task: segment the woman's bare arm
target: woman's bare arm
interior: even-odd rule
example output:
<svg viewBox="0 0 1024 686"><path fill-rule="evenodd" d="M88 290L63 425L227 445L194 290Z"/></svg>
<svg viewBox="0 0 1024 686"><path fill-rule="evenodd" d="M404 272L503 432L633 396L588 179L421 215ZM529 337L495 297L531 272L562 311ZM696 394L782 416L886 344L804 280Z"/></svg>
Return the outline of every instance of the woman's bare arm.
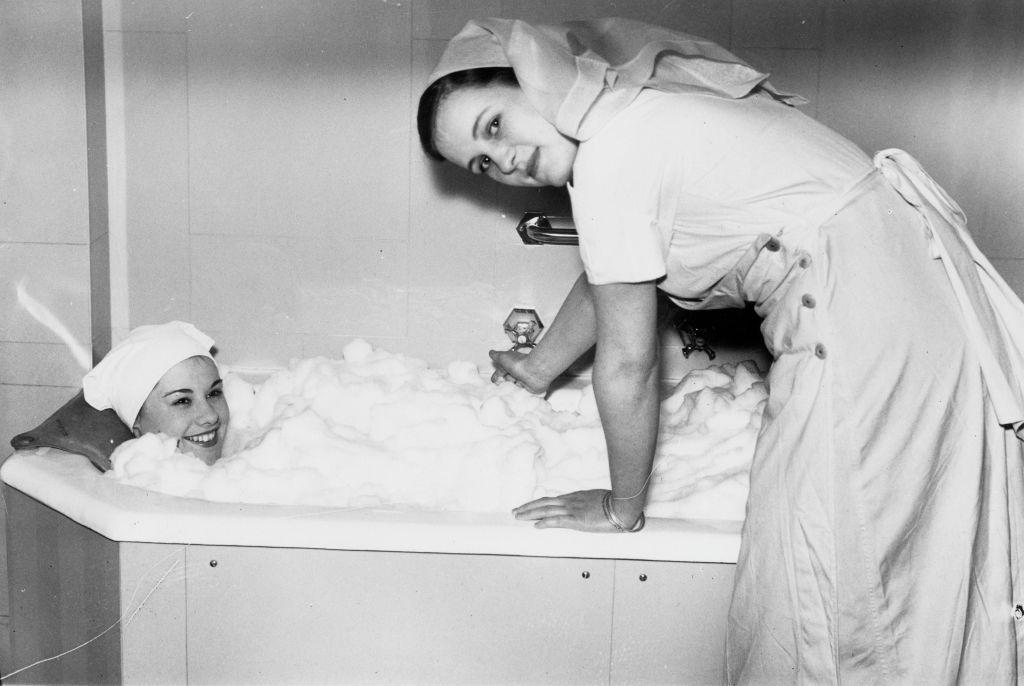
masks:
<svg viewBox="0 0 1024 686"><path fill-rule="evenodd" d="M596 319L592 292L585 275L581 274L564 300L556 316L534 349L527 354L510 351L490 351L496 370L492 376L492 381L499 382L506 379L514 381L535 393L544 393L553 380L562 373L593 346L596 340Z"/></svg>
<svg viewBox="0 0 1024 686"><path fill-rule="evenodd" d="M594 388L608 449L614 511L630 525L643 511L646 489L656 447L660 404L656 312L656 290L653 282L637 284L610 284L593 287L598 328L597 347L593 375Z"/></svg>
<svg viewBox="0 0 1024 686"><path fill-rule="evenodd" d="M655 286L653 282L635 284L610 284L590 287L596 323L596 354L593 375L595 393L607 444L613 499L611 503L614 512L626 526L633 524L643 510L657 440L659 401ZM616 530L605 517L602 506L604 491L591 489L532 501L513 510L517 518L535 520L538 527L564 527L596 531Z"/></svg>

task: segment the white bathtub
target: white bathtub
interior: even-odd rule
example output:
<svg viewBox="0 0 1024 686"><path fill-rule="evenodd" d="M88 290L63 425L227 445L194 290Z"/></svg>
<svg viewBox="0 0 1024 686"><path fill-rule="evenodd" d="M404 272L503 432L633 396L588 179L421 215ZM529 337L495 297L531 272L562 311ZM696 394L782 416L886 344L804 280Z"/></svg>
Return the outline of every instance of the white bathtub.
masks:
<svg viewBox="0 0 1024 686"><path fill-rule="evenodd" d="M722 672L724 626L739 541L739 523L651 519L641 534L599 535L562 530L540 530L502 514L360 510L215 503L169 496L125 486L101 476L84 457L49 449L15 453L0 469L7 499L13 666L4 666L5 674L74 647L109 628L106 634L74 652L11 676L5 683L425 683L705 683L718 681Z"/></svg>

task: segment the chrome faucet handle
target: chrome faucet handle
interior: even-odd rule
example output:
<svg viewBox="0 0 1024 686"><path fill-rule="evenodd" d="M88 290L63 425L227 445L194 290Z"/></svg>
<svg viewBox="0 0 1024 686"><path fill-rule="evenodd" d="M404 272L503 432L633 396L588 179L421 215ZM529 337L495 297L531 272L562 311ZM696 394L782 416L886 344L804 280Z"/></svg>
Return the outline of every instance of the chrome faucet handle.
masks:
<svg viewBox="0 0 1024 686"><path fill-rule="evenodd" d="M683 344L681 350L685 358L689 358L691 353L701 351L706 353L709 360L715 360L716 352L710 347L709 336L713 328L709 326L702 326L683 314L676 317L673 322L673 326L679 334Z"/></svg>
<svg viewBox="0 0 1024 686"><path fill-rule="evenodd" d="M514 308L505 320L503 328L506 334L513 343L511 350L519 352L532 349L536 344L537 339L544 327L539 317L534 309L526 308Z"/></svg>

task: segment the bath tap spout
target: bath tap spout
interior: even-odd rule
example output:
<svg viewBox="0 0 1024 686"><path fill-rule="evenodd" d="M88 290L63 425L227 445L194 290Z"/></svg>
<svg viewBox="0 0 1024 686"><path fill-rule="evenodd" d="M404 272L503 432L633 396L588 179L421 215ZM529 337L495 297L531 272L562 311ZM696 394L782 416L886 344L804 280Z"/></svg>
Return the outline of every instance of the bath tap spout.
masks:
<svg viewBox="0 0 1024 686"><path fill-rule="evenodd" d="M525 212L519 222L516 228L524 244L533 245L578 245L578 237L572 217L564 216L551 216L538 212Z"/></svg>

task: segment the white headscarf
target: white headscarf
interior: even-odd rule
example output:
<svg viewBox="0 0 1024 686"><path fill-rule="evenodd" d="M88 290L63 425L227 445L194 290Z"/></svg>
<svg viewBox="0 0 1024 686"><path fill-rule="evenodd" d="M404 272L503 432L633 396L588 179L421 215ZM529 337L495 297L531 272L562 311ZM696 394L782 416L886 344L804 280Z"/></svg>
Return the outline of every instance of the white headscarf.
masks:
<svg viewBox="0 0 1024 686"><path fill-rule="evenodd" d="M732 98L741 98L759 89L788 104L805 104L805 99L776 90L767 80L768 74L760 72L714 42L691 35L629 19L611 18L570 22L555 26L531 25L519 20L493 18L470 21L449 43L437 67L428 79L429 84L451 72L480 67L512 66L520 85L532 105L563 134L580 141L587 140L616 113L630 103L643 88L671 91L696 91Z"/></svg>
<svg viewBox="0 0 1024 686"><path fill-rule="evenodd" d="M172 321L164 324L140 326L132 330L127 338L113 348L83 379L84 398L90 405L99 410L112 408L127 426L132 427L147 397L165 373L182 361L195 356L207 357L213 360L210 350L214 341L191 324L178 321Z"/></svg>

